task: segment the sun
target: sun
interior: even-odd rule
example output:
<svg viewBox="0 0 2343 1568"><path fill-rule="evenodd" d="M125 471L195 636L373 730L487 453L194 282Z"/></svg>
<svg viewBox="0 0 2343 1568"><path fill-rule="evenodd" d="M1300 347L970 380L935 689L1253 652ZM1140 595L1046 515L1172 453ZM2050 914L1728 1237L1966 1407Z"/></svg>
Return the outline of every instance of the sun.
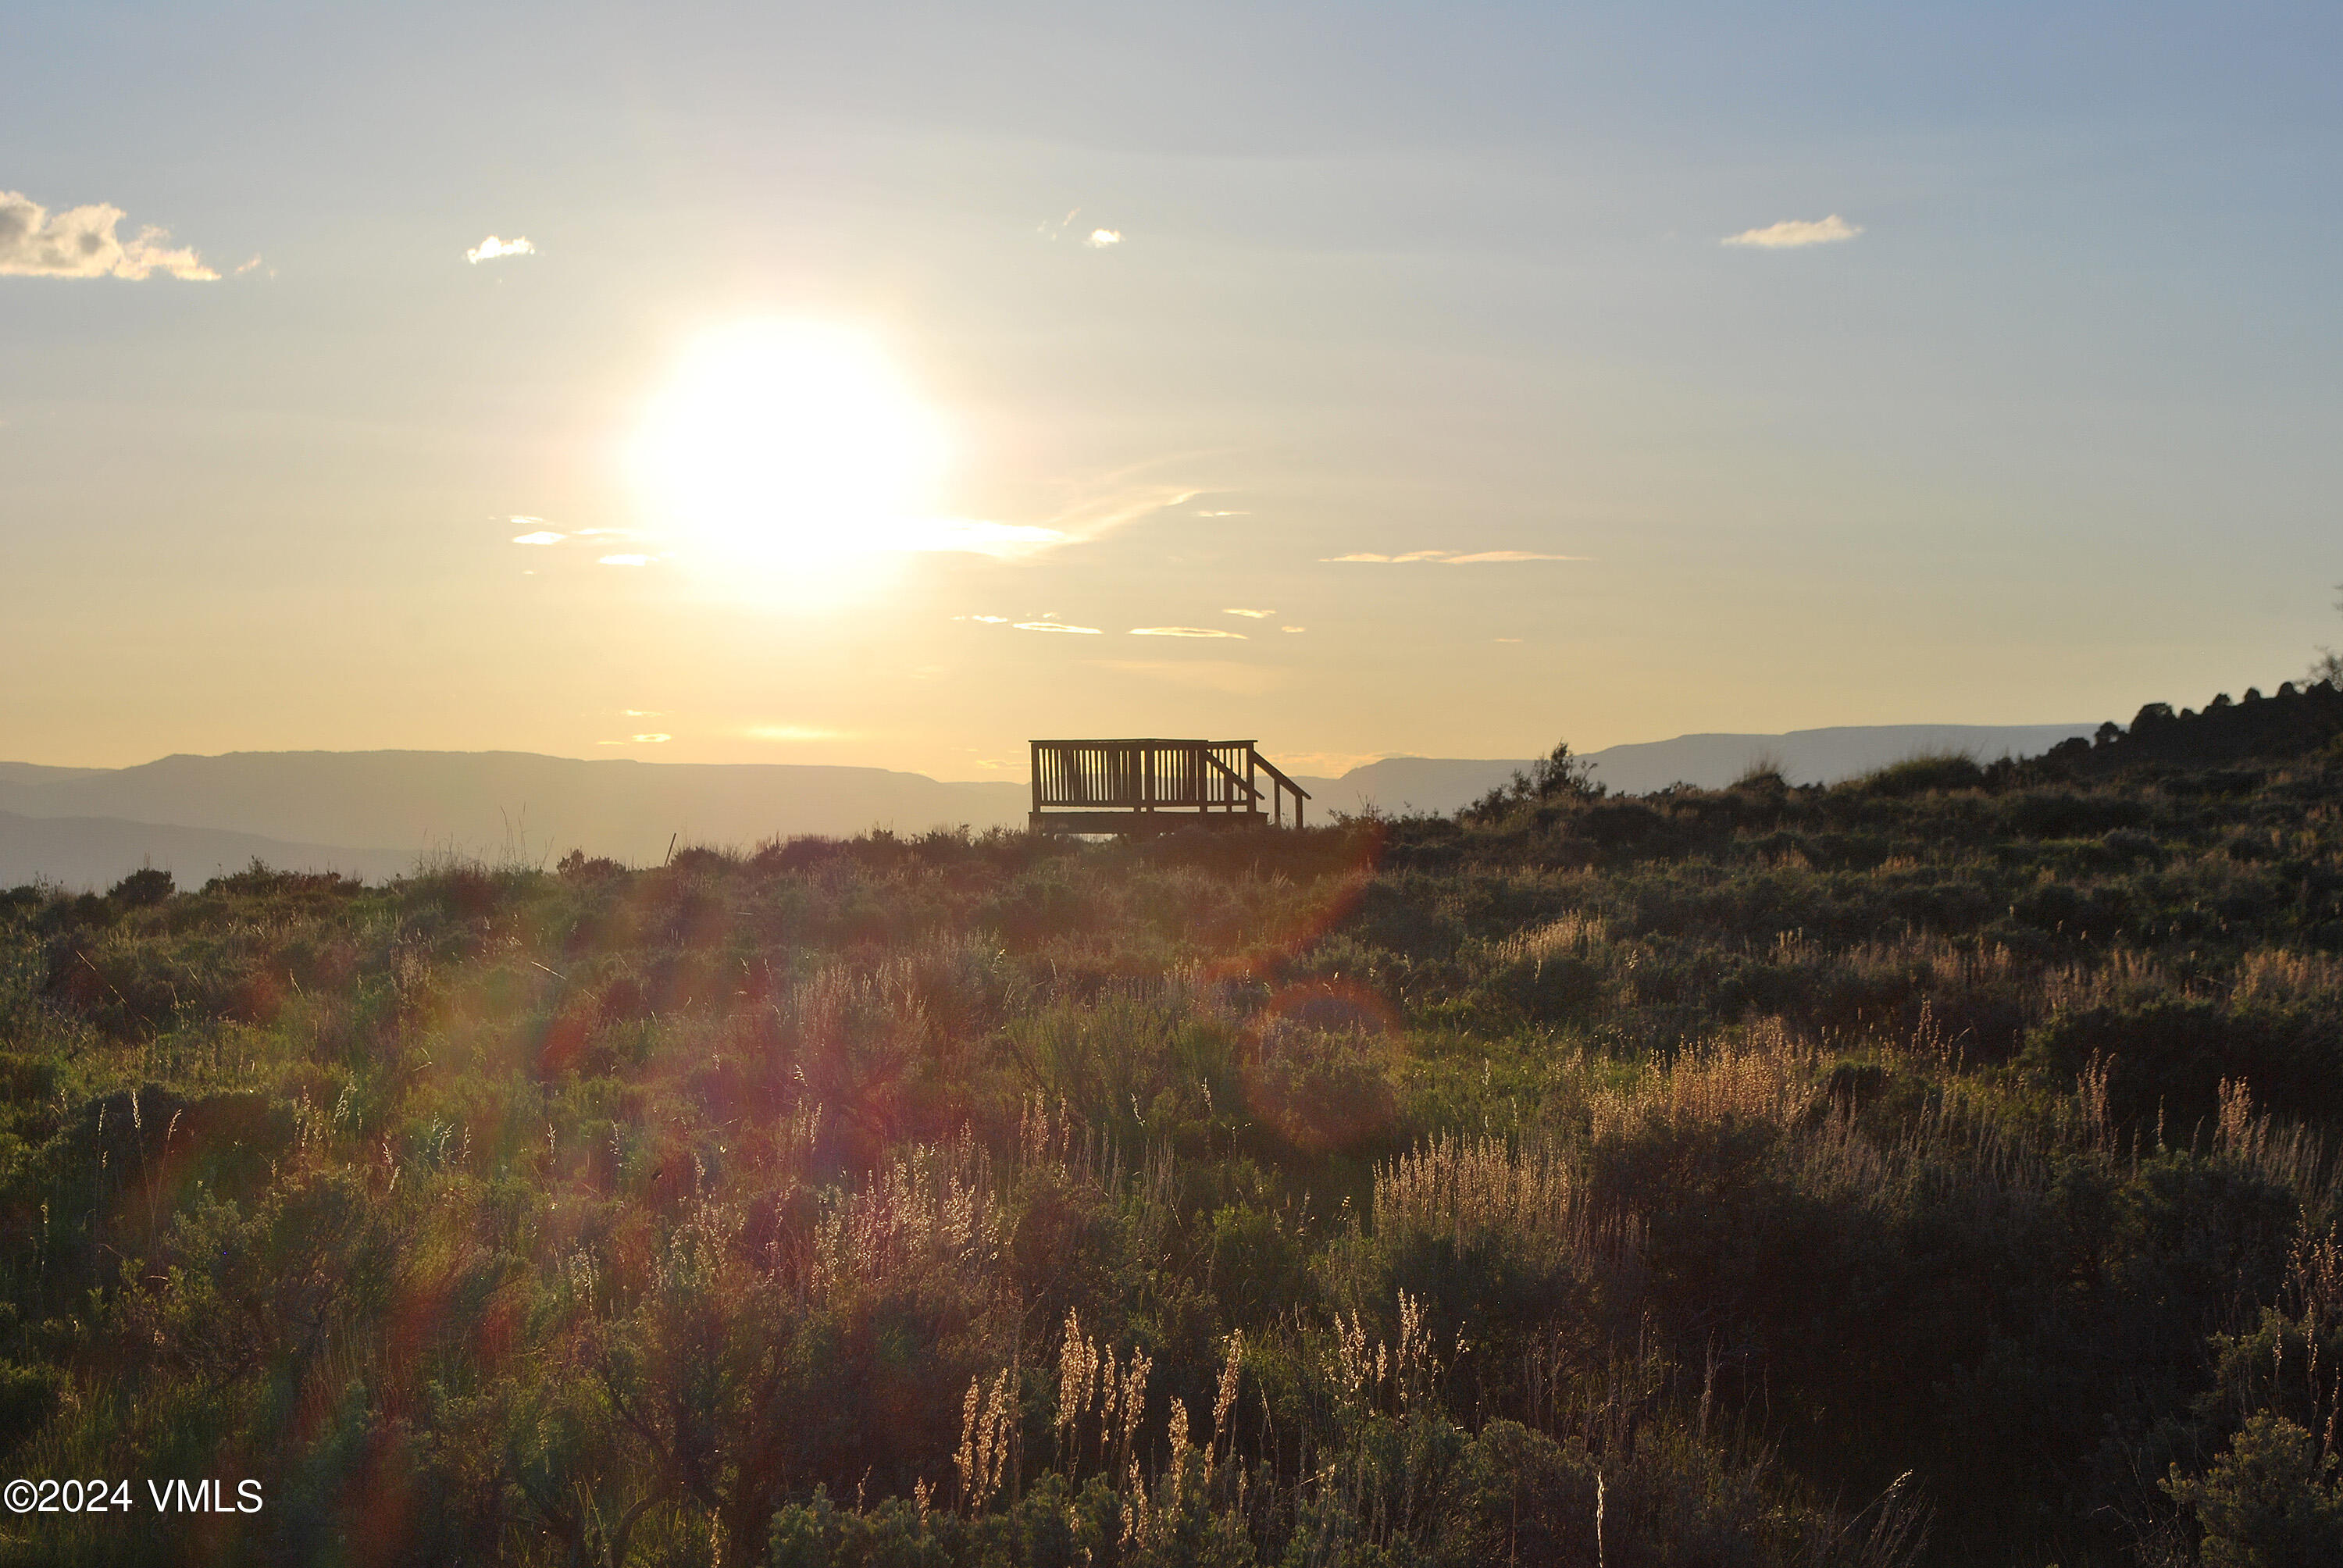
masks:
<svg viewBox="0 0 2343 1568"><path fill-rule="evenodd" d="M802 322L755 321L726 326L690 345L649 407L629 449L629 467L645 508L684 562L727 579L817 585L885 552L931 509L948 445L940 420L919 399L871 335L850 327Z"/></svg>

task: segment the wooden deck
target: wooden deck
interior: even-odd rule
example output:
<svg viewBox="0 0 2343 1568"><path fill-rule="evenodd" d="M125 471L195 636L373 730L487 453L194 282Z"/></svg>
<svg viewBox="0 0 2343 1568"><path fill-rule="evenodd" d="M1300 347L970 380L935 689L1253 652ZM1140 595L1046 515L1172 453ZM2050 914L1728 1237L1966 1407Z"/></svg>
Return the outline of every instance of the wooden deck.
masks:
<svg viewBox="0 0 2343 1568"><path fill-rule="evenodd" d="M1128 834L1171 831L1188 827L1284 826L1286 798L1292 796L1292 826L1301 828L1307 792L1259 754L1253 740L1128 739L1031 740L1032 830L1086 834Z"/></svg>

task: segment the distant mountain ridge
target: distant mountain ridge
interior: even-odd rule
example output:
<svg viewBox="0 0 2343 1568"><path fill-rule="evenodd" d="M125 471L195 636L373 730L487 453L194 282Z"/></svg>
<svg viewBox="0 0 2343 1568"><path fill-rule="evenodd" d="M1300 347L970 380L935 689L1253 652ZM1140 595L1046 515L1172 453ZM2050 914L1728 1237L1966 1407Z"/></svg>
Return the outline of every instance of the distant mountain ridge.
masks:
<svg viewBox="0 0 2343 1568"><path fill-rule="evenodd" d="M574 848L635 862L660 860L671 841L749 844L778 834L857 834L879 826L913 831L943 823L985 826L1023 820L1029 792L1024 783L945 783L920 775L870 768L749 764L667 764L622 759L574 759L517 752L315 751L170 757L136 767L29 784L0 777L0 809L32 818L87 817L207 829L414 856L439 852L532 860Z"/></svg>
<svg viewBox="0 0 2343 1568"><path fill-rule="evenodd" d="M213 877L239 871L256 859L278 869L334 872L377 882L414 869L417 857L401 852L297 843L257 835L100 818L34 818L0 811L0 888L45 881L76 890L103 890L134 870L149 864L173 871L182 886L192 888Z"/></svg>
<svg viewBox="0 0 2343 1568"><path fill-rule="evenodd" d="M659 862L673 843L751 846L763 839L804 835L850 836L880 827L909 834L937 827L1022 827L1031 800L1025 781L949 781L876 768L767 764L699 764L565 759L522 752L316 751L175 756L117 770L0 762L0 886L45 879L70 887L103 887L146 863L172 870L189 885L257 858L287 869L335 869L378 880L436 853L544 864L572 848L636 864ZM1641 793L1680 781L1714 788L1768 758L1794 782L1831 781L1931 750L1966 750L1983 759L2039 752L2092 725L2006 727L1929 726L1845 727L1769 735L1694 735L1587 753L1598 778L1616 792ZM1529 760L1389 758L1335 778L1300 776L1312 823L1363 810L1450 812L1505 782Z"/></svg>
<svg viewBox="0 0 2343 1568"><path fill-rule="evenodd" d="M1655 742L1625 744L1583 754L1597 779L1615 793L1642 794L1681 783L1713 789L1730 783L1757 763L1769 760L1793 784L1835 782L1926 752L1968 753L1980 761L2038 754L2069 737L2091 735L2094 723L2016 726L1914 725L1825 728L1775 734L1702 733ZM1313 794L1312 812L1357 811L1370 806L1392 813L1413 810L1446 814L1505 784L1528 761L1392 758L1353 769L1339 779L1299 779Z"/></svg>

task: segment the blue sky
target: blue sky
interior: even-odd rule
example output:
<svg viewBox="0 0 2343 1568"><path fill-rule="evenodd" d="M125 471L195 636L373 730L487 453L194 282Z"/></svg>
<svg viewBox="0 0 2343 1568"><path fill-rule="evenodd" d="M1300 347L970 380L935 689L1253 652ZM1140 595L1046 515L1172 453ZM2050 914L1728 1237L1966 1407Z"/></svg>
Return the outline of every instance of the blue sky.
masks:
<svg viewBox="0 0 2343 1568"><path fill-rule="evenodd" d="M1473 756L1829 723L2085 721L2295 677L2337 626L2338 404L2337 12L2308 7L523 7L82 6L11 8L0 48L21 65L0 112L0 184L56 227L78 208L112 206L129 276L65 276L0 245L0 633L18 678L0 699L1 750L27 760L120 764L174 750L404 745L723 760L872 762L967 778L1017 765L1031 733L1241 733L1318 768L1395 751ZM951 434L935 517L1061 536L1011 550L788 548L692 528L624 457L696 343L748 322L806 323L863 343ZM1835 217L1842 238L1770 247L1727 238ZM468 262L491 234L533 250Z"/></svg>

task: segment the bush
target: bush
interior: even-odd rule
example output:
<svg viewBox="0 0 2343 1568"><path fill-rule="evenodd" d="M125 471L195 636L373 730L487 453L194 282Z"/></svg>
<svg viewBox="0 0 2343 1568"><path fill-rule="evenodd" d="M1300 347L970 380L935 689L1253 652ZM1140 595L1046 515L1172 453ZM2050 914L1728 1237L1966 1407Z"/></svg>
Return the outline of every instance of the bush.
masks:
<svg viewBox="0 0 2343 1568"><path fill-rule="evenodd" d="M2343 1559L2343 1483L2335 1479L2338 1458L2323 1452L2314 1435L2283 1417L2262 1412L2252 1416L2206 1475L2185 1477L2176 1465L2162 1485L2174 1501L2194 1512L2203 1529L2202 1555L2207 1568L2327 1568Z"/></svg>

